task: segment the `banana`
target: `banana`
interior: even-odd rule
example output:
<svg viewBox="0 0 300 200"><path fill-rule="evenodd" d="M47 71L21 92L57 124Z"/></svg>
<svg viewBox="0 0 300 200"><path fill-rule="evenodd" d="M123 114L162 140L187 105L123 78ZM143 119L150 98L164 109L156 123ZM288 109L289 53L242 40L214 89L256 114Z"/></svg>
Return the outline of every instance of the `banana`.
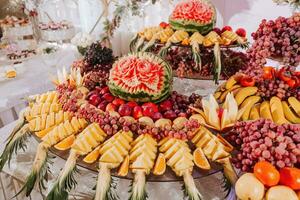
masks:
<svg viewBox="0 0 300 200"><path fill-rule="evenodd" d="M287 123L289 122L285 119L284 114L283 108L281 102L281 101L277 96L276 98L275 96L271 98L270 103L271 111L273 119L274 122L278 124L282 124Z"/></svg>
<svg viewBox="0 0 300 200"><path fill-rule="evenodd" d="M289 106L287 102L286 101L282 101L282 105L285 117L286 117L286 119L293 123L298 124L300 123L300 118L296 116L292 110Z"/></svg>
<svg viewBox="0 0 300 200"><path fill-rule="evenodd" d="M246 98L255 94L256 94L256 93L258 89L257 87L245 87L240 90L238 92L235 97L236 101L238 105L239 106Z"/></svg>
<svg viewBox="0 0 300 200"><path fill-rule="evenodd" d="M268 101L264 101L260 106L260 117L265 119L269 119L273 121L272 115L271 112L270 105Z"/></svg>
<svg viewBox="0 0 300 200"><path fill-rule="evenodd" d="M247 98L244 101L241 105L240 109L241 111L244 107L245 109L242 115L242 120L245 121L249 119L249 115L252 107L253 107L253 105L259 102L261 98L260 96L251 96Z"/></svg>
<svg viewBox="0 0 300 200"><path fill-rule="evenodd" d="M253 106L250 112L249 117L250 120L256 120L260 118L259 110L260 108L260 104L257 104Z"/></svg>
<svg viewBox="0 0 300 200"><path fill-rule="evenodd" d="M224 92L223 92L219 98L219 101L222 102L224 101L228 93L233 91L239 88L241 88L241 86L239 85L235 85L233 86L229 89L228 89Z"/></svg>
<svg viewBox="0 0 300 200"><path fill-rule="evenodd" d="M294 97L290 97L288 100L288 101L290 105L298 116L299 118L300 116L300 102Z"/></svg>
<svg viewBox="0 0 300 200"><path fill-rule="evenodd" d="M235 76L232 76L226 81L225 88L228 90L234 86L237 82L235 79Z"/></svg>

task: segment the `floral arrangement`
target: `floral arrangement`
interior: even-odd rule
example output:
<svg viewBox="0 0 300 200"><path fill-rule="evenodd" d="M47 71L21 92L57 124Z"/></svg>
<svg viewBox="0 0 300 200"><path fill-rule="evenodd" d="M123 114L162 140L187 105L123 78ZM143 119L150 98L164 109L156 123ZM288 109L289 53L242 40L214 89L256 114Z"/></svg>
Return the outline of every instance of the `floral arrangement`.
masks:
<svg viewBox="0 0 300 200"><path fill-rule="evenodd" d="M76 34L74 38L72 38L71 43L76 46L77 46L78 52L82 55L84 55L87 49L95 40L93 36L87 33L81 32L77 34Z"/></svg>

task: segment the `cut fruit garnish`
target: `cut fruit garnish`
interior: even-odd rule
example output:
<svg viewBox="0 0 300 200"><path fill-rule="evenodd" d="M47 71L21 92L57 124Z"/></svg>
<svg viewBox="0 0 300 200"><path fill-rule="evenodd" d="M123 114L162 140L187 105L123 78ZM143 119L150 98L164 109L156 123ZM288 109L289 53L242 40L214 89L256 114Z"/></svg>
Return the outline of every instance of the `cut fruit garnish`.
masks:
<svg viewBox="0 0 300 200"><path fill-rule="evenodd" d="M164 174L164 173L166 169L166 161L165 157L163 153L160 153L156 161L153 172L154 175L160 175Z"/></svg>
<svg viewBox="0 0 300 200"><path fill-rule="evenodd" d="M68 137L63 140L54 146L57 149L63 151L68 149L71 148L71 147L75 140L75 135L72 135Z"/></svg>
<svg viewBox="0 0 300 200"><path fill-rule="evenodd" d="M197 148L194 152L193 155L194 161L196 166L202 169L208 170L212 168L211 167L204 153L201 148Z"/></svg>
<svg viewBox="0 0 300 200"><path fill-rule="evenodd" d="M127 175L128 174L129 164L129 158L128 154L125 158L118 171L118 176L122 176L123 177Z"/></svg>
<svg viewBox="0 0 300 200"><path fill-rule="evenodd" d="M85 162L89 164L93 163L99 158L100 154L100 153L99 151L101 146L99 146L96 148L91 152L87 155L85 157L83 160Z"/></svg>

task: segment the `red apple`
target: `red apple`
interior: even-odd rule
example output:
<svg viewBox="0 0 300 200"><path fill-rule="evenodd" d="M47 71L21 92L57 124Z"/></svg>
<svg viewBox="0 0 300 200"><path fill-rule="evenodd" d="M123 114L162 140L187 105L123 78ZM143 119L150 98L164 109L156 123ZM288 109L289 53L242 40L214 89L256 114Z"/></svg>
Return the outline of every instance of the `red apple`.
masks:
<svg viewBox="0 0 300 200"><path fill-rule="evenodd" d="M236 34L240 36L241 37L246 37L246 30L244 28L240 28L236 30Z"/></svg>
<svg viewBox="0 0 300 200"><path fill-rule="evenodd" d="M163 116L168 119L173 120L177 117L176 113L172 110L168 110L170 111L166 111Z"/></svg>
<svg viewBox="0 0 300 200"><path fill-rule="evenodd" d="M117 110L117 106L112 103L108 103L105 110L110 112L111 111L116 111Z"/></svg>
<svg viewBox="0 0 300 200"><path fill-rule="evenodd" d="M100 94L102 95L106 93L109 93L109 89L107 85L106 87L102 88L99 93Z"/></svg>
<svg viewBox="0 0 300 200"><path fill-rule="evenodd" d="M103 111L105 111L108 104L108 102L104 100L105 101L103 101L96 107L102 110Z"/></svg>
<svg viewBox="0 0 300 200"><path fill-rule="evenodd" d="M144 103L142 106L143 114L145 116L152 117L154 113L158 112L158 106L156 104L149 102L148 103Z"/></svg>
<svg viewBox="0 0 300 200"><path fill-rule="evenodd" d="M131 116L132 108L126 104L122 104L122 106L121 104L118 110L118 113L122 116Z"/></svg>
<svg viewBox="0 0 300 200"><path fill-rule="evenodd" d="M157 120L163 118L163 115L159 112L157 112L153 114L152 119L156 121Z"/></svg>
<svg viewBox="0 0 300 200"><path fill-rule="evenodd" d="M232 31L232 27L230 26L224 26L222 29L222 33L226 31Z"/></svg>
<svg viewBox="0 0 300 200"><path fill-rule="evenodd" d="M161 112L162 110L163 112L166 111L171 110L173 107L172 102L170 100L166 100L162 102L161 102L159 106Z"/></svg>
<svg viewBox="0 0 300 200"><path fill-rule="evenodd" d="M96 94L92 94L89 98L89 103L95 106L98 106L100 104L101 100L101 98Z"/></svg>
<svg viewBox="0 0 300 200"><path fill-rule="evenodd" d="M109 93L105 93L102 97L102 99L106 100L107 102L111 102L116 98L113 96Z"/></svg>
<svg viewBox="0 0 300 200"><path fill-rule="evenodd" d="M137 106L139 105L135 102L133 101L131 101L126 104L132 108L136 107Z"/></svg>
<svg viewBox="0 0 300 200"><path fill-rule="evenodd" d="M87 100L88 99L93 95L97 95L98 97L99 94L97 90L92 90L94 91L90 91L87 96Z"/></svg>
<svg viewBox="0 0 300 200"><path fill-rule="evenodd" d="M112 103L117 106L119 106L126 103L125 102L123 99L117 98L115 99L114 99Z"/></svg>
<svg viewBox="0 0 300 200"><path fill-rule="evenodd" d="M133 116L136 120L137 119L143 116L142 107L140 106L135 106L133 109Z"/></svg>

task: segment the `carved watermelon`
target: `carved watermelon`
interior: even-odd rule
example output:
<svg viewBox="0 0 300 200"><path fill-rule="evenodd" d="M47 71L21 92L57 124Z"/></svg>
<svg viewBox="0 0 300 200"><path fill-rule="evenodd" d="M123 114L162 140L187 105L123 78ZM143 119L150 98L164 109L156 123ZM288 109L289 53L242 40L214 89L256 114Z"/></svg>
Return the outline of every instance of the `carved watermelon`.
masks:
<svg viewBox="0 0 300 200"><path fill-rule="evenodd" d="M216 11L214 5L209 1L211 0L185 0L177 5L169 18L169 22L172 27L172 28L177 30L182 29L189 32L199 32L202 34L206 34L211 31L214 27L216 22Z"/></svg>
<svg viewBox="0 0 300 200"><path fill-rule="evenodd" d="M110 72L109 80L108 85L110 90L112 94L128 101L145 102L159 102L163 100L168 97L171 91L172 87L172 68L164 60L157 56L153 54L144 52L137 52L139 53L130 54L121 58L116 62L114 64Z"/></svg>

